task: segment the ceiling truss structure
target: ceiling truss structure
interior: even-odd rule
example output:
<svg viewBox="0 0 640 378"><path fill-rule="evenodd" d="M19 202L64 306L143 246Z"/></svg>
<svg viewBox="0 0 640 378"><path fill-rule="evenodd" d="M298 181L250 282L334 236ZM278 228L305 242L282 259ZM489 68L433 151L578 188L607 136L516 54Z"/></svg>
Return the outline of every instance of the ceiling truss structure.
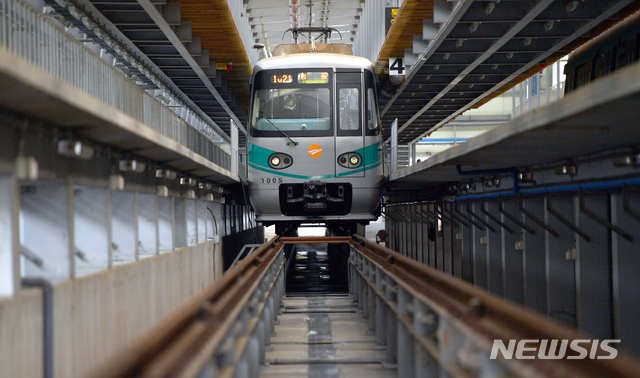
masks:
<svg viewBox="0 0 640 378"><path fill-rule="evenodd" d="M469 108L478 106L499 95L568 53L617 21L639 8L639 2L630 0L580 1L549 0L527 1L504 0L500 1L464 1L454 2L435 2L436 8L444 6L449 15L447 21L439 24L431 20L423 20L423 35L414 37L414 49L408 49L406 59L415 61L404 81L387 101L382 110L385 141L390 140L390 125L397 117L399 126L398 140L400 144L412 143L441 127ZM409 56L421 47L418 57ZM402 16L402 7L397 19Z"/></svg>
<svg viewBox="0 0 640 378"><path fill-rule="evenodd" d="M118 43L129 48L132 53L146 56L142 60L151 63L148 68L161 70L163 77L167 78L224 132L228 137L231 133L230 125L232 118L243 130L246 117L245 106L232 89L229 81L223 78L223 71L219 71L214 57L215 52L203 48L201 37L193 35L193 22L182 20L183 7L180 3L163 0L78 0L77 4L99 20L104 28L113 29ZM247 83L240 91L248 93L248 73L245 73L243 81ZM55 0L46 0L51 6L57 6ZM226 19L231 17L223 13ZM245 138L241 138L241 146ZM247 56L243 48L242 53Z"/></svg>
<svg viewBox="0 0 640 378"><path fill-rule="evenodd" d="M387 37L382 52L409 38L412 43L412 48L404 48L406 61L413 63L403 83L392 90L382 109L384 140L390 140L390 125L396 117L399 122L399 144L414 142L449 122L466 110L480 105L517 84L574 49L625 16L640 8L640 0L565 0L439 1L405 0L395 21L399 24L404 18L422 27L422 35L408 37L409 29L394 26ZM245 122L251 66L225 0L181 0L177 2L162 0L69 0L84 4L97 12L168 78L229 136L231 120L242 126ZM252 27L254 42L261 42L272 49L280 43L291 43L291 33L284 37L282 32L293 27L316 26L333 27L340 31L342 38L334 33L328 42L353 43L362 11L362 0L245 0L245 16ZM234 70L230 72L216 70L216 61L234 61ZM378 58L377 71L384 59ZM394 33L403 38L394 38Z"/></svg>

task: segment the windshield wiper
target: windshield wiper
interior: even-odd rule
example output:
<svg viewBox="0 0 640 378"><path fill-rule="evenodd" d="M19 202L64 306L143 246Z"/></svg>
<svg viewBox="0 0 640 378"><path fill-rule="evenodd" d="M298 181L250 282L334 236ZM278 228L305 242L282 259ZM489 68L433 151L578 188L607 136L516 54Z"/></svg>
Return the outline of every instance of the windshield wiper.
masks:
<svg viewBox="0 0 640 378"><path fill-rule="evenodd" d="M285 133L274 124L269 118L265 117L262 111L259 111L259 116L264 119L266 120L283 135L290 141L286 144L289 146L297 146L298 144L299 143L293 140Z"/></svg>

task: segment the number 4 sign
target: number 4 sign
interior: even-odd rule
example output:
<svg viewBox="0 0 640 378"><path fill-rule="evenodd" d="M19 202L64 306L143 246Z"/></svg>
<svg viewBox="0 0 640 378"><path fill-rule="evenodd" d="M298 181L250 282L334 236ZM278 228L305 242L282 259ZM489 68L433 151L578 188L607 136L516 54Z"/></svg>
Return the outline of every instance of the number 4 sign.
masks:
<svg viewBox="0 0 640 378"><path fill-rule="evenodd" d="M405 68L402 56L397 58L389 58L389 75L404 75L405 73Z"/></svg>

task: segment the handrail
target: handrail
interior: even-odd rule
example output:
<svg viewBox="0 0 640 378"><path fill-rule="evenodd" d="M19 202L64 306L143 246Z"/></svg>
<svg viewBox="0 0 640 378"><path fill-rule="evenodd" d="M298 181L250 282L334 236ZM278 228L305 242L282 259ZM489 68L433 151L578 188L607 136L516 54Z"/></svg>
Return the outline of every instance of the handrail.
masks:
<svg viewBox="0 0 640 378"><path fill-rule="evenodd" d="M101 368L94 373L93 377L156 376L196 375L207 367L213 356L219 356L217 370L233 371L243 359L249 343L249 338L263 340L271 336L271 325L275 319L280 298L284 293L284 259L282 251L283 244L274 237L204 290L176 310L165 317L151 329L136 339Z"/></svg>
<svg viewBox="0 0 640 378"><path fill-rule="evenodd" d="M351 244L354 252L360 255L352 260L360 276L379 290L378 282L382 281L384 286L397 284L401 286L409 295L423 303L430 312L434 313L466 336L467 340L486 352L485 357L488 357L494 340L501 340L507 345L509 340L545 339L550 340L583 340L587 338L573 329L515 303L510 302L461 280L436 270L355 234ZM640 367L640 362L628 356L619 353L615 359L570 359L564 358L551 360L545 359L509 360L499 359L490 361L502 365L518 376L523 375L517 369L536 370L538 375L553 377L579 376L592 377L636 377ZM433 345L426 342L427 337L424 333L415 337L428 351L433 352ZM433 358L439 360L441 356L434 352ZM415 312L415 303L411 302L412 308ZM377 295L385 295L384 290ZM413 319L418 315L413 311ZM403 321L407 322L406 316Z"/></svg>
<svg viewBox="0 0 640 378"><path fill-rule="evenodd" d="M240 251L236 256L236 257L230 266L230 268L233 268L237 263L239 261L245 257L252 254L256 248L260 247L262 245L258 244L245 244Z"/></svg>

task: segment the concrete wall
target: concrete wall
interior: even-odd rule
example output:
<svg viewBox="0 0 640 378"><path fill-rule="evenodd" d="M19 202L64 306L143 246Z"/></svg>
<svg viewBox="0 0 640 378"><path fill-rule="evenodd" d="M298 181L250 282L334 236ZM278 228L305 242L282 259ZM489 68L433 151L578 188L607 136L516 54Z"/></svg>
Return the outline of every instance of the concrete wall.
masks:
<svg viewBox="0 0 640 378"><path fill-rule="evenodd" d="M88 374L148 327L209 284L221 273L222 262L220 245L209 241L148 258L77 279L62 282L54 285L54 323L55 377L80 377ZM42 375L42 295L39 289L21 290L18 295L0 301L0 377L38 377Z"/></svg>
<svg viewBox="0 0 640 378"><path fill-rule="evenodd" d="M42 335L43 331L42 312L42 297L40 289L27 289L22 291L21 295L5 299L0 302L0 377L38 377L42 375L43 368L42 351Z"/></svg>

